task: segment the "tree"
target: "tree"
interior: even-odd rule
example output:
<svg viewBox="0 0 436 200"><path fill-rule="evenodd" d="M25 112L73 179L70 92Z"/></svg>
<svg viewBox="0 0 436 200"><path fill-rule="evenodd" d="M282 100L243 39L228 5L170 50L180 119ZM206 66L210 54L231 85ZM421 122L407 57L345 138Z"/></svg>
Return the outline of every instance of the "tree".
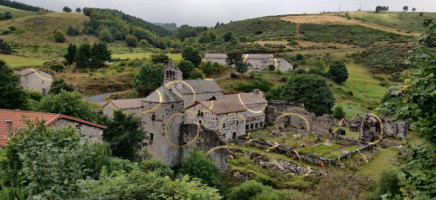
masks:
<svg viewBox="0 0 436 200"><path fill-rule="evenodd" d="M407 12L409 7L407 6L403 6L403 11L406 12Z"/></svg>
<svg viewBox="0 0 436 200"><path fill-rule="evenodd" d="M342 61L337 61L332 64L331 65L327 73L327 76L336 82L340 84L344 82L348 79L348 73L347 69L345 65Z"/></svg>
<svg viewBox="0 0 436 200"><path fill-rule="evenodd" d="M238 51L230 51L232 52L228 52L227 55L226 61L227 65L231 66L232 65L236 65L236 63L242 63L243 61L242 52Z"/></svg>
<svg viewBox="0 0 436 200"><path fill-rule="evenodd" d="M82 11L82 9L78 7L77 9L76 7L76 12L79 13L83 12Z"/></svg>
<svg viewBox="0 0 436 200"><path fill-rule="evenodd" d="M335 102L335 99L326 82L323 78L317 75L309 74L291 74L286 84L283 86L276 89L272 89L268 94L267 92L267 98L270 100L282 100L288 102L300 103L304 103L305 108L309 111L314 113L319 116L326 114L330 114Z"/></svg>
<svg viewBox="0 0 436 200"><path fill-rule="evenodd" d="M397 172L391 169L392 170L387 170L383 171L379 178L377 190L376 190L373 195L375 196L371 199L382 199L381 196L385 194L387 198L394 198L398 195L401 198L401 194L400 190L401 186L399 185L400 181L400 179Z"/></svg>
<svg viewBox="0 0 436 200"><path fill-rule="evenodd" d="M64 57L66 60L68 64L73 64L76 59L77 50L77 46L70 43L67 50L67 54L65 55L64 56Z"/></svg>
<svg viewBox="0 0 436 200"><path fill-rule="evenodd" d="M27 94L20 86L20 81L19 77L14 74L12 69L8 67L4 61L0 59L0 108L11 109L24 109L26 106L27 98L28 98Z"/></svg>
<svg viewBox="0 0 436 200"><path fill-rule="evenodd" d="M126 44L131 47L136 47L138 43L138 38L136 36L132 35L128 35L125 40Z"/></svg>
<svg viewBox="0 0 436 200"><path fill-rule="evenodd" d="M4 18L5 20L12 19L13 18L11 12L7 11L4 13Z"/></svg>
<svg viewBox="0 0 436 200"><path fill-rule="evenodd" d="M333 113L333 117L337 118L335 119L340 119L344 118L346 114L345 113L342 106L336 106L334 109Z"/></svg>
<svg viewBox="0 0 436 200"><path fill-rule="evenodd" d="M187 79L190 78L191 71L192 72L197 68L189 61L183 60L178 64L178 68L182 71L183 75L183 79Z"/></svg>
<svg viewBox="0 0 436 200"><path fill-rule="evenodd" d="M206 76L205 75L200 69L196 68L189 74L189 79L204 79Z"/></svg>
<svg viewBox="0 0 436 200"><path fill-rule="evenodd" d="M376 11L376 13L385 12L389 11L389 7L387 6L377 6L376 9L375 13Z"/></svg>
<svg viewBox="0 0 436 200"><path fill-rule="evenodd" d="M63 11L66 12L72 12L72 9L66 6L64 8L63 6Z"/></svg>
<svg viewBox="0 0 436 200"><path fill-rule="evenodd" d="M91 51L91 57L90 66L89 67L93 68L97 68L102 66L103 64L104 66L105 61L111 61L111 53L108 49L106 43L96 43L92 46Z"/></svg>
<svg viewBox="0 0 436 200"><path fill-rule="evenodd" d="M69 84L68 84L61 78L62 79L57 79L52 82L50 89L48 93L50 95L55 95L60 94L62 90L66 91L67 92L71 92L75 91L75 87L73 85Z"/></svg>
<svg viewBox="0 0 436 200"><path fill-rule="evenodd" d="M114 40L113 36L112 35L109 30L110 29L104 28L106 29L101 30L99 34L99 38L103 41L108 43L112 43Z"/></svg>
<svg viewBox="0 0 436 200"><path fill-rule="evenodd" d="M412 8L412 12L416 12L416 8Z"/></svg>
<svg viewBox="0 0 436 200"><path fill-rule="evenodd" d="M182 58L187 61L189 61L196 66L196 67L200 65L202 58L200 55L200 54L199 50L189 46L185 48L184 49L182 53Z"/></svg>
<svg viewBox="0 0 436 200"><path fill-rule="evenodd" d="M158 63L167 64L169 62L169 58L166 54L162 53L156 53L158 54L153 54L151 55L151 59L153 64L160 64Z"/></svg>
<svg viewBox="0 0 436 200"><path fill-rule="evenodd" d="M154 67L151 64L145 63L140 67L139 73L135 75L134 81L133 82L133 86L139 95L140 96L144 96L148 95L149 92L153 91L159 87L163 84L164 68L164 67L161 63Z"/></svg>
<svg viewBox="0 0 436 200"><path fill-rule="evenodd" d="M1 38L0 39L0 54L10 54L12 53L12 49L8 43Z"/></svg>
<svg viewBox="0 0 436 200"><path fill-rule="evenodd" d="M65 35L61 30L57 29L56 29L54 34L54 38L55 42L61 43L65 42L66 38L65 39Z"/></svg>
<svg viewBox="0 0 436 200"><path fill-rule="evenodd" d="M67 35L74 36L76 36L80 34L79 28L75 28L70 25L67 30Z"/></svg>
<svg viewBox="0 0 436 200"><path fill-rule="evenodd" d="M223 38L224 42L227 42L232 40L233 39L233 35L232 32L229 32L225 34L224 33Z"/></svg>
<svg viewBox="0 0 436 200"><path fill-rule="evenodd" d="M93 122L97 120L97 114L90 103L83 99L82 95L76 92L68 92L64 90L60 90L62 91L58 94L54 94L46 96L42 99L38 108L38 111L42 112L57 113Z"/></svg>
<svg viewBox="0 0 436 200"><path fill-rule="evenodd" d="M146 138L146 134L141 128L141 121L132 114L127 115L119 110L114 110L113 118L106 123L107 129L104 130L103 137L104 141L109 143L112 151L112 155L125 159L134 160L136 156L137 151L145 144L144 141Z"/></svg>
<svg viewBox="0 0 436 200"><path fill-rule="evenodd" d="M218 167L214 163L208 159L204 153L196 147L194 147L188 151L187 155L183 159L181 163L180 173L191 176L199 178L204 183L212 187L217 187L221 186L221 180Z"/></svg>
<svg viewBox="0 0 436 200"><path fill-rule="evenodd" d="M249 63L245 62L238 62L236 63L235 64L235 68L238 73L243 74L247 72L250 65Z"/></svg>
<svg viewBox="0 0 436 200"><path fill-rule="evenodd" d="M91 50L91 45L87 44L83 44L81 45L80 45L77 52L76 61L76 65L80 67L87 68L90 66Z"/></svg>

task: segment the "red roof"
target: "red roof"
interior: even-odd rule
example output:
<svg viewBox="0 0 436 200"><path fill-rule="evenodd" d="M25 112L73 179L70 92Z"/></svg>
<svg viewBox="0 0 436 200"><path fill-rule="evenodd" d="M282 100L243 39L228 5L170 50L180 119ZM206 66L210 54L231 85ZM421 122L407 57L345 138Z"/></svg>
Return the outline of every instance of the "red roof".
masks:
<svg viewBox="0 0 436 200"><path fill-rule="evenodd" d="M28 120L33 120L38 119L40 120L45 119L45 126L50 126L55 122L60 119L65 119L96 127L103 129L106 129L106 126L100 125L76 118L63 115L59 114L48 113L34 112L15 110L0 109L0 146L5 146L9 139L6 134L6 121L8 120L12 121L12 125L14 133L18 129L27 127L27 124L24 123L23 119Z"/></svg>

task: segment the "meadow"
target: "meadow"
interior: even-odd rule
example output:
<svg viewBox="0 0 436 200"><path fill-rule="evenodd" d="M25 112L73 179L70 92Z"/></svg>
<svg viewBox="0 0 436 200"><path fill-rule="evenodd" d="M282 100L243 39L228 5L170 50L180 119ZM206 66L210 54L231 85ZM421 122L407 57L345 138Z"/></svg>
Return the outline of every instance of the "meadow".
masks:
<svg viewBox="0 0 436 200"><path fill-rule="evenodd" d="M45 60L34 58L29 58L13 55L6 55L0 54L0 59L5 61L6 62L8 66L15 68L15 67L28 66L39 66L43 64L43 63L47 61Z"/></svg>

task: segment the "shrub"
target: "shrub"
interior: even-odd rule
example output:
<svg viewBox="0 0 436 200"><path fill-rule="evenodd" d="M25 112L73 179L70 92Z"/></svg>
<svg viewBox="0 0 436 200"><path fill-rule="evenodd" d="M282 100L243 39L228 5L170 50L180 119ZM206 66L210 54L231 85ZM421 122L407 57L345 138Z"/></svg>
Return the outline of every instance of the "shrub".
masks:
<svg viewBox="0 0 436 200"><path fill-rule="evenodd" d="M169 62L169 58L166 54L162 53L157 53L159 54L153 54L151 55L151 59L153 64L159 64L157 63L167 64Z"/></svg>
<svg viewBox="0 0 436 200"><path fill-rule="evenodd" d="M238 78L238 75L237 74L232 72L230 76L232 77L230 78Z"/></svg>
<svg viewBox="0 0 436 200"><path fill-rule="evenodd" d="M288 79L287 77L283 77L279 80L282 82L286 83Z"/></svg>
<svg viewBox="0 0 436 200"><path fill-rule="evenodd" d="M66 38L65 39L65 34L60 30L56 29L58 30L55 30L54 37L55 42L61 43L65 42Z"/></svg>
<svg viewBox="0 0 436 200"><path fill-rule="evenodd" d="M202 71L200 69L196 68L189 74L189 79L204 79L206 77Z"/></svg>
<svg viewBox="0 0 436 200"><path fill-rule="evenodd" d="M393 170L386 170L384 171L383 171L379 178L377 190L374 192L373 197L374 200L382 199L382 195L386 197L383 198L393 199L399 199L395 196L397 196L401 198L400 185L399 186L400 180L397 172Z"/></svg>
<svg viewBox="0 0 436 200"><path fill-rule="evenodd" d="M333 113L333 117L337 118L335 119L340 119L344 118L346 114L345 113L342 106L336 106L334 109Z"/></svg>
<svg viewBox="0 0 436 200"><path fill-rule="evenodd" d="M308 73L310 74L314 74L321 75L321 73L318 69L314 67L310 67Z"/></svg>
<svg viewBox="0 0 436 200"><path fill-rule="evenodd" d="M80 34L80 32L79 28L78 28L73 27L70 25L67 30L67 35L74 36L76 36Z"/></svg>
<svg viewBox="0 0 436 200"><path fill-rule="evenodd" d="M295 69L295 73L300 74L306 74L307 73L305 69L300 67L299 69L298 67L296 71Z"/></svg>
<svg viewBox="0 0 436 200"><path fill-rule="evenodd" d="M16 28L15 26L11 26L10 25L9 30L13 32L14 30L15 32Z"/></svg>
<svg viewBox="0 0 436 200"><path fill-rule="evenodd" d="M327 73L328 77L329 77L337 83L341 84L341 83L345 82L348 78L348 73L347 69L345 65L342 61L336 61L331 65L329 70Z"/></svg>
<svg viewBox="0 0 436 200"><path fill-rule="evenodd" d="M112 35L108 29L106 28L102 30L99 33L99 38L103 41L109 43L111 43L115 40L114 39Z"/></svg>
<svg viewBox="0 0 436 200"><path fill-rule="evenodd" d="M187 79L190 78L191 74L196 68L193 64L189 61L182 60L178 65L178 67L183 74L183 79ZM193 76L195 76L194 74ZM193 79L195 79L194 77Z"/></svg>
<svg viewBox="0 0 436 200"><path fill-rule="evenodd" d="M12 32L8 29L6 29L2 31L1 34L4 35L8 35Z"/></svg>
<svg viewBox="0 0 436 200"><path fill-rule="evenodd" d="M132 35L128 35L125 40L126 44L131 47L136 47L138 43L138 38L136 36Z"/></svg>
<svg viewBox="0 0 436 200"><path fill-rule="evenodd" d="M265 175L261 174L257 175L255 179L256 181L265 185L269 185L271 181L271 178Z"/></svg>
<svg viewBox="0 0 436 200"><path fill-rule="evenodd" d="M5 41L1 38L0 39L0 54L10 54L12 53L12 49L10 45ZM2 62L1 59L0 62Z"/></svg>
<svg viewBox="0 0 436 200"><path fill-rule="evenodd" d="M241 199L247 200L254 199L254 197L260 194L265 190L265 186L264 186L260 183L256 181L252 180L253 181L249 181L245 182L239 186L233 188L228 196L228 200L243 200Z"/></svg>
<svg viewBox="0 0 436 200"><path fill-rule="evenodd" d="M210 186L214 187L221 186L221 179L218 167L214 163L208 159L204 153L196 147L194 147L188 151L187 156L182 160L181 167L179 172L183 174L188 175L199 178L204 183Z"/></svg>
<svg viewBox="0 0 436 200"><path fill-rule="evenodd" d="M248 84L240 83L232 88L236 90L241 90L245 92L250 92L254 90L254 89L258 89L262 91L266 92L270 91L274 84L269 81L264 79L251 79Z"/></svg>

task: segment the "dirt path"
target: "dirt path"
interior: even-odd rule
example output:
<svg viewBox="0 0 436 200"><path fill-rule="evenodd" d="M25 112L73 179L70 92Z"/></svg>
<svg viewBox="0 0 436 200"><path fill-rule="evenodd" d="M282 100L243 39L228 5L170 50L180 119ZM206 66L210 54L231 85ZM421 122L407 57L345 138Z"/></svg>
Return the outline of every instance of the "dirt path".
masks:
<svg viewBox="0 0 436 200"><path fill-rule="evenodd" d="M300 32L300 23L297 23L295 29L295 37L303 36Z"/></svg>
<svg viewBox="0 0 436 200"><path fill-rule="evenodd" d="M407 36L418 36L421 34L417 33L408 33L400 31L397 31L396 29L376 24L372 23L365 22L353 19L349 19L342 17L341 17L334 15L330 15L324 14L326 15L295 15L283 17L282 16L281 20L288 21L295 23L297 23L296 28L296 33L297 31L297 26L298 28L298 34L300 31L299 24L302 23L314 24L333 25L347 25L351 26L354 25L358 25L373 29L375 29L387 32L394 33Z"/></svg>

